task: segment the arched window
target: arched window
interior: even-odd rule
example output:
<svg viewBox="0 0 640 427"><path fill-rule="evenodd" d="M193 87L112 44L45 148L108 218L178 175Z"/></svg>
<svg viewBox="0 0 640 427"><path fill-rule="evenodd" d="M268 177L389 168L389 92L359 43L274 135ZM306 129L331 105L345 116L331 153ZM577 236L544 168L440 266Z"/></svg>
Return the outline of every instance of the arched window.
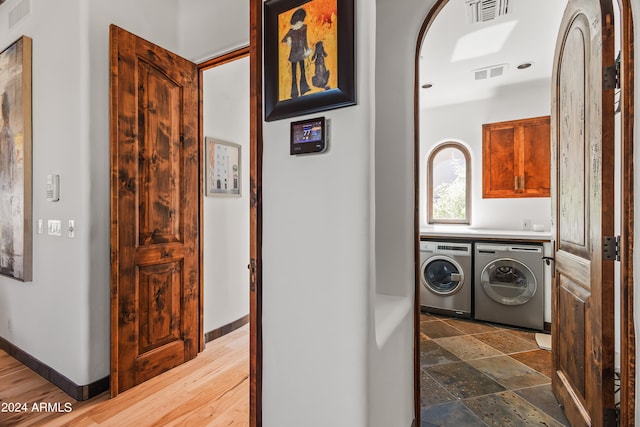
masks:
<svg viewBox="0 0 640 427"><path fill-rule="evenodd" d="M427 219L430 224L470 224L471 206L471 165L469 152L462 144L455 142L446 142L435 147L429 156L427 166L427 209L428 215Z"/></svg>

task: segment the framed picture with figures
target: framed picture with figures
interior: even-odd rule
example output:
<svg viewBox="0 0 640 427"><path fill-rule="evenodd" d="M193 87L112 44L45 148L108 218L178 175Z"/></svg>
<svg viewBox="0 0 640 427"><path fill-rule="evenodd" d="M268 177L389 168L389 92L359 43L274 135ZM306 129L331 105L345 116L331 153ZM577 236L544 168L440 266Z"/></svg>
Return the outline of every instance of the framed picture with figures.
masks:
<svg viewBox="0 0 640 427"><path fill-rule="evenodd" d="M270 121L333 109L356 104L355 89L354 44L354 0L267 0L264 5L264 30L265 120Z"/></svg>

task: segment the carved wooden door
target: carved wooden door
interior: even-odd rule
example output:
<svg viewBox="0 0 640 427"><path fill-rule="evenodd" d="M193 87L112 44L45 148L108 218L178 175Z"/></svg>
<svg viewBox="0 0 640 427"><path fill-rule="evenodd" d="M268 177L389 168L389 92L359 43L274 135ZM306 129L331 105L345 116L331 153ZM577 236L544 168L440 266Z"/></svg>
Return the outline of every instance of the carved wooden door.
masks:
<svg viewBox="0 0 640 427"><path fill-rule="evenodd" d="M198 107L198 77L196 65L117 27L111 26L111 249L112 253L111 318L112 339L111 390L114 395L195 357L201 344L200 311L199 178Z"/></svg>
<svg viewBox="0 0 640 427"><path fill-rule="evenodd" d="M555 55L553 81L555 85L552 107L552 189L553 214L556 233L555 266L552 300L553 306L553 367L552 388L572 426L615 426L614 385L613 261L604 259L605 236L614 235L614 191L613 186L614 164L614 88L606 76L614 63L613 14L611 0L569 0L562 23Z"/></svg>

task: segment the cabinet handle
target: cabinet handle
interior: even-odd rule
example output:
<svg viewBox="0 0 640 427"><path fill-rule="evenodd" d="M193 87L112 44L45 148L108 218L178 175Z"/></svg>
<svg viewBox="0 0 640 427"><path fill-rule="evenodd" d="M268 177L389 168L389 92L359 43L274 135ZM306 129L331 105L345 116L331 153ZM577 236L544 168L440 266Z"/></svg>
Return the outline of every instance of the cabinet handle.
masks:
<svg viewBox="0 0 640 427"><path fill-rule="evenodd" d="M519 178L518 176L514 176L514 183L515 191L518 191Z"/></svg>
<svg viewBox="0 0 640 427"><path fill-rule="evenodd" d="M522 175L520 181L520 187L521 191L524 191L525 189L525 175Z"/></svg>

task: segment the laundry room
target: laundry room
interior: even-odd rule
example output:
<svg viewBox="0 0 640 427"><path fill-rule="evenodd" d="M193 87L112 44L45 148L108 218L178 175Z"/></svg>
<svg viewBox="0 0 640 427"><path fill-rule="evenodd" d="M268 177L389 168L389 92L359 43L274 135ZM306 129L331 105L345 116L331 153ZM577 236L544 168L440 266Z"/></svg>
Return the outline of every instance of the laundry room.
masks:
<svg viewBox="0 0 640 427"><path fill-rule="evenodd" d="M420 218L421 237L436 243L466 244L469 263L487 258L531 258L531 251L537 254L535 264L524 271L536 278L536 314L524 315L516 296L504 296L510 305L480 305L480 311L508 308L507 317L491 315L491 321L519 326L521 316L537 318L523 326L541 330L548 329L551 322L551 301L549 288L551 268L542 260L542 256L551 258L550 135L551 86L554 53L558 30L566 2L550 0L532 2L511 0L489 17L482 8L472 9L473 2L448 2L442 9L425 35L419 58ZM481 282L482 268L465 272L468 288L464 306L448 308L465 313L463 317L475 318L478 308L472 298L471 284L477 275ZM505 265L496 267L494 274L515 274L514 270ZM451 298L441 298L442 305L451 304ZM521 283L527 279L513 276L512 280ZM543 27L537 26L542 18L547 24ZM423 299L428 290L421 289Z"/></svg>
<svg viewBox="0 0 640 427"><path fill-rule="evenodd" d="M571 225L560 234L576 236L589 230L579 217L553 210L562 196L579 204L579 199L570 195L586 191L572 173L580 174L580 162L589 154L562 157L563 166L554 168L552 132L563 127L553 122L552 102L560 77L553 74L557 64L558 36L567 2L554 0L503 0L497 1L468 0L446 2L428 24L417 52L417 130L419 150L418 196L420 228L417 291L420 308L420 354L423 373L422 390L430 390L439 385L458 398L469 398L448 387L461 359L499 384L509 389L496 366L490 366L497 350L525 365L536 384L526 384L551 397L552 325L562 301L552 302L558 222ZM619 277L615 268L615 371L620 370ZM423 392L423 411L434 417L449 404L434 397L432 392ZM563 414L542 410L562 424L566 424ZM619 147L619 114L615 114L616 143ZM615 235L620 234L619 211L615 211ZM615 197L620 201L620 183L615 182ZM616 163L615 181L620 179L619 167ZM478 395L494 393L488 390L477 391ZM500 359L499 364L513 362L509 359ZM472 402L462 401L473 411Z"/></svg>

